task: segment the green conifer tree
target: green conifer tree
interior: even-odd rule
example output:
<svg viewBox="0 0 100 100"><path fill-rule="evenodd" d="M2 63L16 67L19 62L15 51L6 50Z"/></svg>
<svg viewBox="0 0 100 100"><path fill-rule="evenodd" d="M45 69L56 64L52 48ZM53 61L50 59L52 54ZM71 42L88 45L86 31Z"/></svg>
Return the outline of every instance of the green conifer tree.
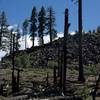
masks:
<svg viewBox="0 0 100 100"><path fill-rule="evenodd" d="M47 22L46 26L47 28L47 34L51 35L50 36L50 42L52 45L52 41L57 37L57 32L55 28L55 24L56 26L55 21L56 20L54 14L55 14L52 7L49 7L48 9Z"/></svg>
<svg viewBox="0 0 100 100"><path fill-rule="evenodd" d="M45 33L44 33L46 25L46 12L43 6L42 7L38 15L38 34L39 40L39 44L42 45L44 44L44 40L43 37Z"/></svg>
<svg viewBox="0 0 100 100"><path fill-rule="evenodd" d="M34 48L34 40L36 35L37 27L37 17L36 19L37 16L36 7L33 7L31 16L30 21L30 36L32 41L32 45Z"/></svg>
<svg viewBox="0 0 100 100"><path fill-rule="evenodd" d="M23 35L25 38L25 50L27 47L27 40L28 28L28 20L26 18L25 21L23 23Z"/></svg>
<svg viewBox="0 0 100 100"><path fill-rule="evenodd" d="M0 31L0 46L3 51L7 51L7 53L10 49L10 31L8 29L8 25L6 16L5 12L3 12L1 13L0 22L0 28L1 26Z"/></svg>
<svg viewBox="0 0 100 100"><path fill-rule="evenodd" d="M17 28L15 32L16 32L15 39L16 39L15 42L15 51L18 52L20 46L19 41L21 35L20 34L20 30L17 26Z"/></svg>

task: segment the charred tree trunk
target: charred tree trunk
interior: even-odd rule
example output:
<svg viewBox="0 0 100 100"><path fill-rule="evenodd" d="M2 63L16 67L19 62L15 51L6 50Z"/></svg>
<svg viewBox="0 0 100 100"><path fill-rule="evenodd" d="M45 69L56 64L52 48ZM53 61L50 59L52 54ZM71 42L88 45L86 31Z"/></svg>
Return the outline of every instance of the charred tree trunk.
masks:
<svg viewBox="0 0 100 100"><path fill-rule="evenodd" d="M49 73L47 73L46 81L46 85L48 88L49 84Z"/></svg>
<svg viewBox="0 0 100 100"><path fill-rule="evenodd" d="M66 75L67 61L67 57L66 59L67 53L67 39L68 33L68 29L70 25L68 22L68 9L66 9L65 12L65 21L64 30L64 34L63 47L63 64L61 69L61 73L60 77L62 77L60 79L61 83L60 81L61 85L61 93L64 93L65 95L66 87Z"/></svg>
<svg viewBox="0 0 100 100"><path fill-rule="evenodd" d="M18 68L17 73L17 91L19 91L19 84L20 74L20 70Z"/></svg>
<svg viewBox="0 0 100 100"><path fill-rule="evenodd" d="M64 94L66 90L66 73L67 61L67 57L66 59L67 53L67 42L68 30L69 26L68 19L68 9L66 9L65 12L65 22L64 35L64 39L63 43L64 41L63 45L64 43L63 47L63 51L64 55L63 53L64 57L64 58L63 62L64 60L63 64L62 71L63 76L62 74L63 78L62 77L63 81L62 79L63 87L62 89Z"/></svg>
<svg viewBox="0 0 100 100"><path fill-rule="evenodd" d="M60 47L59 43L57 44L58 50L58 72L57 76L60 77L60 65L61 67L60 58L61 60L60 53Z"/></svg>
<svg viewBox="0 0 100 100"><path fill-rule="evenodd" d="M82 54L82 0L78 0L78 25L79 39L79 75L78 79L79 81L84 82L85 80L83 73L83 67Z"/></svg>
<svg viewBox="0 0 100 100"><path fill-rule="evenodd" d="M58 75L56 76L60 77L60 73L61 61L61 52L60 48L60 44L59 41L57 45L58 53Z"/></svg>
<svg viewBox="0 0 100 100"><path fill-rule="evenodd" d="M15 85L16 81L15 83L16 79L14 73L15 68L14 70L15 62L15 53L14 55L15 51L14 53L15 49L15 34L13 34L13 47L12 60L12 67L13 65L12 72L12 91L14 94L15 90Z"/></svg>
<svg viewBox="0 0 100 100"><path fill-rule="evenodd" d="M60 67L60 79L59 86L59 90L62 94L62 85L63 87L62 80L62 68L63 64L61 64ZM60 57L61 61L62 62L63 62L63 58L62 60L63 56L61 53L61 59Z"/></svg>
<svg viewBox="0 0 100 100"><path fill-rule="evenodd" d="M54 79L53 81L55 82L53 82L54 84L55 87L57 83L57 75L56 77L57 73L56 75L57 71L56 73L57 67L55 65L54 68L53 74L54 76L53 75Z"/></svg>
<svg viewBox="0 0 100 100"><path fill-rule="evenodd" d="M17 93L19 91L20 81L20 72L24 70L18 68L17 70L16 68L17 72L17 83L16 81L17 85L16 83L17 87Z"/></svg>

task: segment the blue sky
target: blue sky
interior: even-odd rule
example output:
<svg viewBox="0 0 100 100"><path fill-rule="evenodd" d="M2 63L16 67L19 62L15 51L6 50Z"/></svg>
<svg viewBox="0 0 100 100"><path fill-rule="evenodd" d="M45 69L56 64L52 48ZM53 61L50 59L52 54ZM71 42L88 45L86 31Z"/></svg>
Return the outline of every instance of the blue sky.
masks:
<svg viewBox="0 0 100 100"><path fill-rule="evenodd" d="M66 7L67 6L68 6L70 11L69 14L69 18L70 16L69 20L71 24L70 29L70 31L74 31L77 30L77 4L74 4L70 1L72 0L0 0L0 11L5 11L8 19L8 23L11 25L15 24L19 24L21 27L21 25L25 18L29 18L31 14L31 9L32 11L33 6L36 6L38 11L40 10L41 6L45 6L46 8L50 6L52 6L55 12L56 18L56 25L57 25L56 27L58 31L59 32L63 32L64 28L63 29L64 23L64 11ZM99 11L100 7L100 0L83 0L83 28L86 32L87 31L90 29L92 30L98 28L96 27L100 25L100 15Z"/></svg>

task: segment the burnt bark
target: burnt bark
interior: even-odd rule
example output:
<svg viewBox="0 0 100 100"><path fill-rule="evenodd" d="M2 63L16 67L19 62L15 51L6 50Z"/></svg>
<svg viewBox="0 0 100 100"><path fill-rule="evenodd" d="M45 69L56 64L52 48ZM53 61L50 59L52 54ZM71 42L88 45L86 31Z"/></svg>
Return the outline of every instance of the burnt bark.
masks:
<svg viewBox="0 0 100 100"><path fill-rule="evenodd" d="M78 0L78 25L79 39L79 75L78 80L82 82L86 82L85 81L83 70L83 66L82 55L82 0Z"/></svg>

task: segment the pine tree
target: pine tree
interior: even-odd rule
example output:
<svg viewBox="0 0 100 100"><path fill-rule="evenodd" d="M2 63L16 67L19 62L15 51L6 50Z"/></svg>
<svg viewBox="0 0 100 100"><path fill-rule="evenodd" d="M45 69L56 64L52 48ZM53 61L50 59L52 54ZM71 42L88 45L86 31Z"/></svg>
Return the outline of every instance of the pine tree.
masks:
<svg viewBox="0 0 100 100"><path fill-rule="evenodd" d="M23 23L23 36L25 36L25 50L27 46L27 40L28 28L28 20L26 18L25 21Z"/></svg>
<svg viewBox="0 0 100 100"><path fill-rule="evenodd" d="M1 47L3 51L9 52L10 48L10 32L6 26L4 29L3 27L3 33L2 40L1 44L2 42L2 46Z"/></svg>
<svg viewBox="0 0 100 100"><path fill-rule="evenodd" d="M20 46L19 42L20 36L20 29L18 27L15 32L16 32L15 39L15 51L18 52Z"/></svg>
<svg viewBox="0 0 100 100"><path fill-rule="evenodd" d="M7 21L6 17L5 12L2 12L0 16L0 46L2 46L2 37L4 29L7 25Z"/></svg>
<svg viewBox="0 0 100 100"><path fill-rule="evenodd" d="M39 20L38 30L39 44L41 45L45 44L44 43L43 37L45 33L44 34L46 23L46 12L44 8L45 7L42 7L38 15L38 22Z"/></svg>
<svg viewBox="0 0 100 100"><path fill-rule="evenodd" d="M37 17L36 19L37 16L36 7L33 7L31 16L30 21L31 25L30 23L30 36L32 41L32 45L34 48L34 40L36 35L37 27L36 22L37 24Z"/></svg>
<svg viewBox="0 0 100 100"><path fill-rule="evenodd" d="M50 42L52 45L52 41L56 38L54 37L57 37L57 32L55 28L55 19L56 21L54 14L55 14L52 8L53 7L49 7L48 9L47 22L46 27L47 25L47 34L51 35L50 36Z"/></svg>
<svg viewBox="0 0 100 100"><path fill-rule="evenodd" d="M2 50L3 50L8 52L10 48L10 30L9 32L8 27L7 20L5 12L2 12L1 15L1 19L0 24L1 22L0 26L1 24L0 28L1 26L0 35L0 43Z"/></svg>

